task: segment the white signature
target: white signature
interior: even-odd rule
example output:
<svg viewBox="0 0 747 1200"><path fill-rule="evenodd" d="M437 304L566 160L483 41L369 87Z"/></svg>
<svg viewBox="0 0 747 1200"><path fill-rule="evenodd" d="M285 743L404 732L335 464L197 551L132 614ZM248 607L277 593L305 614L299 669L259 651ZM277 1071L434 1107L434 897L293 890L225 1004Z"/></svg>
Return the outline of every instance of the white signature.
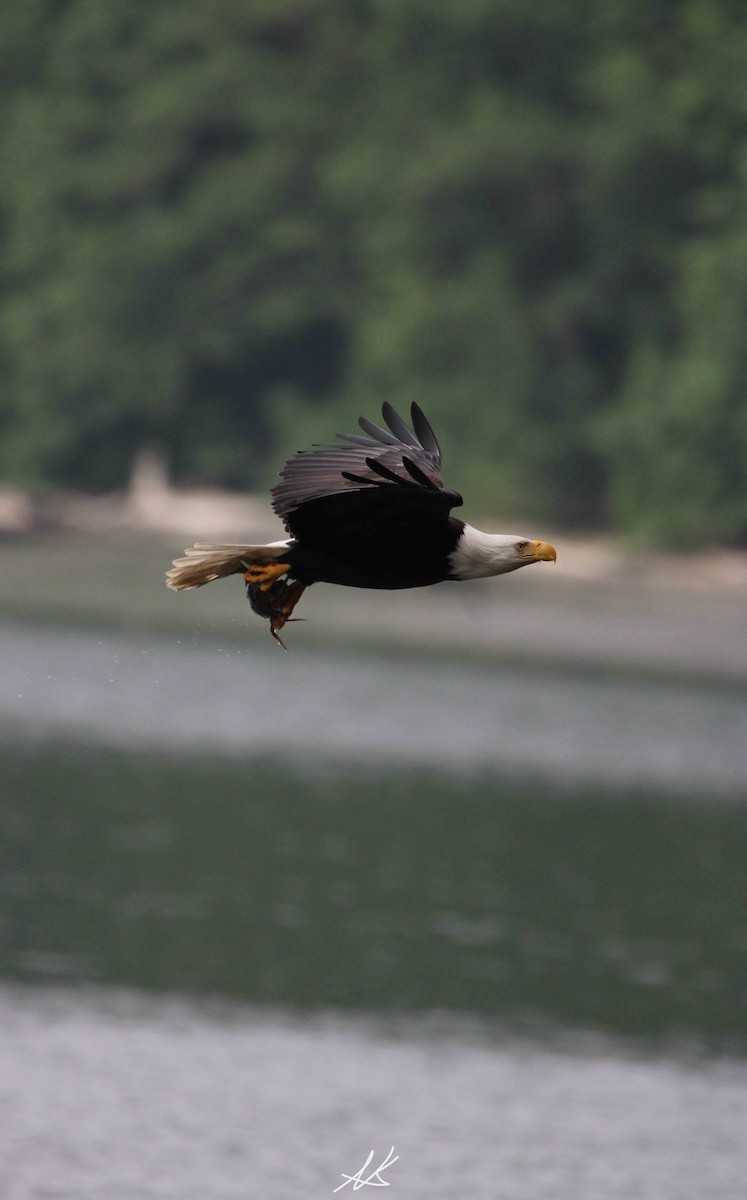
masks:
<svg viewBox="0 0 747 1200"><path fill-rule="evenodd" d="M364 1173L368 1168L374 1155L374 1150L370 1152L366 1161L356 1174L350 1176L341 1171L344 1182L333 1190L333 1194L352 1183L354 1191L365 1185L387 1187L391 1184L380 1177L380 1173L397 1161L399 1156L394 1154L394 1147L392 1147L382 1163L366 1177Z"/></svg>

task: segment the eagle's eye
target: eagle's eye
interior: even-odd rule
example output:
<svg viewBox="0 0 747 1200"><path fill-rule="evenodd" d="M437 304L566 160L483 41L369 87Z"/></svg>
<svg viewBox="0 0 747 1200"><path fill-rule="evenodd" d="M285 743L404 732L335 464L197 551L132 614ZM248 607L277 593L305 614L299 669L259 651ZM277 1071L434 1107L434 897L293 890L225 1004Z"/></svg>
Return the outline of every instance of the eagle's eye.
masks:
<svg viewBox="0 0 747 1200"><path fill-rule="evenodd" d="M516 543L515 549L519 552L524 550L528 547L529 543L527 540Z"/></svg>

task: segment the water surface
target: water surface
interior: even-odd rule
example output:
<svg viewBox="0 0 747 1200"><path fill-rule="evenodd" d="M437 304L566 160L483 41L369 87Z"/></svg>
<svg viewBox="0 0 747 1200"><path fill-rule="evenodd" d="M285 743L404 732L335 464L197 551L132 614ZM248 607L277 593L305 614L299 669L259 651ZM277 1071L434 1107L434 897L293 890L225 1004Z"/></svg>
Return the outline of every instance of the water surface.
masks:
<svg viewBox="0 0 747 1200"><path fill-rule="evenodd" d="M377 1165L393 1147L398 1158L384 1174L392 1200L545 1200L549 1197L578 1200L743 1200L747 1187L744 1133L747 1123L747 1068L744 1064L648 1053L596 1039L540 1044L499 1030L445 1020L385 1022L320 1014L309 1018L246 1008L211 1007L114 991L42 990L0 988L0 1193L9 1200L304 1200L327 1197L374 1152Z"/></svg>
<svg viewBox="0 0 747 1200"><path fill-rule="evenodd" d="M257 760L171 758L101 749L45 748L18 750L0 761L0 973L25 978L78 978L189 992L210 992L281 1005L376 1009L461 1010L670 1038L685 1030L716 1046L747 1041L747 806L666 799L652 795L561 792L489 778L482 782L410 772L332 768L309 775Z"/></svg>
<svg viewBox="0 0 747 1200"><path fill-rule="evenodd" d="M9 626L0 640L0 719L9 737L58 736L117 745L168 748L191 754L218 750L252 758L260 753L301 760L373 761L473 773L490 771L560 784L637 787L705 797L747 794L747 694L741 688L698 686L536 667L472 666L414 658L294 651L286 656L274 646L243 651L236 646Z"/></svg>
<svg viewBox="0 0 747 1200"><path fill-rule="evenodd" d="M393 1145L399 1157L386 1174L393 1200L548 1200L744 1200L747 1015L747 711L739 682L689 684L556 667L434 662L404 654L372 657L172 639L25 628L5 625L0 645L0 1176L0 1194L14 1200L284 1200L328 1195L373 1152L378 1164Z"/></svg>

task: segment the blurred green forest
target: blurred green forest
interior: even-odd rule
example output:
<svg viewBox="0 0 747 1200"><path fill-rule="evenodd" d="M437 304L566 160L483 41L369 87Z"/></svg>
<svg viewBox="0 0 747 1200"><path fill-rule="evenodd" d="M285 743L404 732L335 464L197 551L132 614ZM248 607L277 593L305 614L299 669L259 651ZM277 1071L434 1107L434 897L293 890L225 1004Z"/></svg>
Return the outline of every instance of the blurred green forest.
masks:
<svg viewBox="0 0 747 1200"><path fill-rule="evenodd" d="M747 4L738 0L266 0L2 0L0 18L0 474L31 488L64 485L95 491L122 486L142 445L161 447L176 481L256 488L269 483L283 454L352 426L360 411L374 416L382 400L422 404L448 447L446 481L461 488L473 511L513 512L564 525L613 528L638 539L687 545L747 542Z"/></svg>

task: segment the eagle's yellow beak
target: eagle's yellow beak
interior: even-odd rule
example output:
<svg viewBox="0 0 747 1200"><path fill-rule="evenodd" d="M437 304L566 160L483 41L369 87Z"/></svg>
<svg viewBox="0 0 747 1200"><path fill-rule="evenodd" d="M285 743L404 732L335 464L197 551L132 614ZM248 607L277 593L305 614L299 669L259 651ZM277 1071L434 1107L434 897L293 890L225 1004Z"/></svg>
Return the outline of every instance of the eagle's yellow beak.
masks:
<svg viewBox="0 0 747 1200"><path fill-rule="evenodd" d="M519 553L521 558L527 562L550 561L556 562L557 558L556 550L551 544L543 541L530 541Z"/></svg>

